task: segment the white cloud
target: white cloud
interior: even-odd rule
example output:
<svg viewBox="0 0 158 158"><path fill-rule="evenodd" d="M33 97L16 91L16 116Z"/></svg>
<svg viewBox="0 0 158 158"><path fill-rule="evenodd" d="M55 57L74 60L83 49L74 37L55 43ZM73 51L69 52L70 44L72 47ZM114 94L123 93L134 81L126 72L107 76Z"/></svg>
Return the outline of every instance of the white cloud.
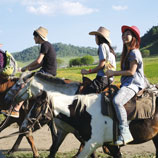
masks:
<svg viewBox="0 0 158 158"><path fill-rule="evenodd" d="M80 3L79 0L78 1L66 0L33 0L22 0L22 5L26 6L27 10L31 13L33 13L39 15L51 15L60 14L75 15L81 15L90 14L97 11L97 9L95 9L89 8Z"/></svg>
<svg viewBox="0 0 158 158"><path fill-rule="evenodd" d="M65 14L74 15L79 15L90 14L97 11L97 9L88 8L84 6L80 3L79 2L75 2L63 1L65 2L61 4L61 9L63 9L63 11Z"/></svg>
<svg viewBox="0 0 158 158"><path fill-rule="evenodd" d="M120 11L121 10L127 10L128 8L128 6L115 5L113 5L112 8L114 10Z"/></svg>

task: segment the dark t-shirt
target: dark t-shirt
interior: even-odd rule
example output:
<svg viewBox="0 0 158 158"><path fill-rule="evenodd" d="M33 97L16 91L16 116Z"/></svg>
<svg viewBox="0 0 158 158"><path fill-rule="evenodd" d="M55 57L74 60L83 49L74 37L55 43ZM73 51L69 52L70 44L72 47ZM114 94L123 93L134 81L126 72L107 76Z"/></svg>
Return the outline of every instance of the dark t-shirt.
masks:
<svg viewBox="0 0 158 158"><path fill-rule="evenodd" d="M44 71L49 73L53 75L54 76L56 76L57 64L56 57L56 53L52 45L52 44L47 41L45 41L41 46L41 48L40 53L44 54L43 62L42 67L42 68Z"/></svg>

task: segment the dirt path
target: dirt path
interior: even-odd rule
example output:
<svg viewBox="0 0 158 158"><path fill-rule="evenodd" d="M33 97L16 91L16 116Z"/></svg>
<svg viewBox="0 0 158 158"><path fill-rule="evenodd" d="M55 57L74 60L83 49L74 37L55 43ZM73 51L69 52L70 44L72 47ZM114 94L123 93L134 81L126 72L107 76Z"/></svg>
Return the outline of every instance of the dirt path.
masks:
<svg viewBox="0 0 158 158"><path fill-rule="evenodd" d="M51 136L50 131L49 131L47 126L44 126L43 128L37 131L33 134L35 139L35 143L39 151L40 150L48 150L51 144ZM130 153L140 153L145 152L154 153L155 151L154 145L153 145L152 141L149 141L149 142L138 145L128 145L124 147L121 148L122 153L123 152ZM59 152L65 152L73 150L78 148L80 143L76 139L72 134L69 134L64 141L59 150ZM14 137L2 139L0 141L0 150L7 150L11 149L11 148L14 143L17 136L14 136ZM0 133L0 137L17 131L19 129L14 125L11 126ZM30 150L30 147L25 137L22 141L22 142L20 145L20 150Z"/></svg>

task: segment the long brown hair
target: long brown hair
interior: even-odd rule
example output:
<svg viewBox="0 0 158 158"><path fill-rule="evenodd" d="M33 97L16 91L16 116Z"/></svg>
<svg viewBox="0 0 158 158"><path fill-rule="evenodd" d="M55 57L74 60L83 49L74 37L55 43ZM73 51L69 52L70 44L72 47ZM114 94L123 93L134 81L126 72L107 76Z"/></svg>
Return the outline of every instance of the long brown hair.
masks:
<svg viewBox="0 0 158 158"><path fill-rule="evenodd" d="M127 70L128 68L129 70L129 63L127 61L129 54L130 51L134 49L139 49L140 45L140 44L136 36L133 32L129 30L132 34L132 40L130 44L130 48L129 51L130 49L129 53L127 47L124 43L123 45L123 49L121 57L121 71L123 68L123 64Z"/></svg>

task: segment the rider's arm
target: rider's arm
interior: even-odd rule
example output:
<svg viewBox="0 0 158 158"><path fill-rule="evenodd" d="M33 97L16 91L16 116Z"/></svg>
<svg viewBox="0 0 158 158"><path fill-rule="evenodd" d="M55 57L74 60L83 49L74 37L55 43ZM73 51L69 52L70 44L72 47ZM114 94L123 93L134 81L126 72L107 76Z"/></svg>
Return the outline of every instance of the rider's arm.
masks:
<svg viewBox="0 0 158 158"><path fill-rule="evenodd" d="M130 67L129 70L119 71L115 71L109 70L105 73L108 77L115 76L133 76L135 73L138 65L137 64L136 60L135 60L130 63Z"/></svg>
<svg viewBox="0 0 158 158"><path fill-rule="evenodd" d="M41 67L43 61L44 55L45 54L40 53L37 59L28 65L22 68L21 70L22 72L28 70L29 70L29 71L37 69L37 68Z"/></svg>
<svg viewBox="0 0 158 158"><path fill-rule="evenodd" d="M83 69L81 70L81 74L84 74L82 75L87 74L96 73L101 69L103 69L105 65L105 60L101 60L99 63L99 65L92 69L88 70Z"/></svg>

